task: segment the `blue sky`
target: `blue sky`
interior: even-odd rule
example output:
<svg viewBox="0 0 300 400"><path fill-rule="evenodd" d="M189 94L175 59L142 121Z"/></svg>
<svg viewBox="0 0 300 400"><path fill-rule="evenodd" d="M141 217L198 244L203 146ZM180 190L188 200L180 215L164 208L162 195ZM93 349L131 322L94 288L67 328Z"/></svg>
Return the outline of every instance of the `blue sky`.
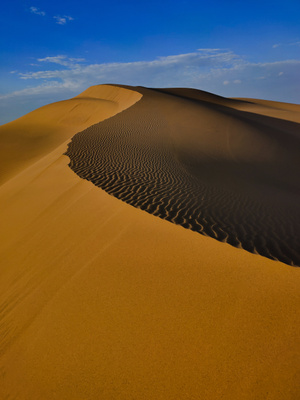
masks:
<svg viewBox="0 0 300 400"><path fill-rule="evenodd" d="M204 1L200 0L121 1L117 0L108 2L91 0L79 1L12 0L2 3L0 19L1 50L0 77L0 123L8 122L42 105L74 96L91 85L105 83L118 83L156 87L193 87L226 96L261 98L282 101L300 103L300 0L277 1L219 0Z"/></svg>

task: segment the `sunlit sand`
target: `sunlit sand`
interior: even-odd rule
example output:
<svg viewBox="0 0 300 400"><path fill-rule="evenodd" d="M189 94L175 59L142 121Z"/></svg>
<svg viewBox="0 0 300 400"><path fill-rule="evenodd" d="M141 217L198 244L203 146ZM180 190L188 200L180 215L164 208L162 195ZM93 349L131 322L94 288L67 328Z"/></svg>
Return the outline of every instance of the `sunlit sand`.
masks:
<svg viewBox="0 0 300 400"><path fill-rule="evenodd" d="M157 400L200 399L295 400L299 397L300 323L299 226L299 139L300 105L245 99L228 99L192 89L153 89L108 85L93 86L73 99L46 106L0 128L0 265L0 398L29 400L146 399Z"/></svg>

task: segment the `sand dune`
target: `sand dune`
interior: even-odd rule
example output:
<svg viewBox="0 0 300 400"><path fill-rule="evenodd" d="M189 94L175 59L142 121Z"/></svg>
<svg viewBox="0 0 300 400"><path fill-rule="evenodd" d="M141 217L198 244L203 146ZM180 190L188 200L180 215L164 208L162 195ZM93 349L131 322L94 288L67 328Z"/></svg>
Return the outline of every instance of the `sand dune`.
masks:
<svg viewBox="0 0 300 400"><path fill-rule="evenodd" d="M94 87L74 100L82 110L78 117L86 120L67 131L57 121L59 115L70 117L66 112L73 100L49 106L23 117L35 136L38 132L38 113L44 113L42 119L49 121L48 139L26 158L21 151L37 142L22 127L21 119L1 127L2 141L14 145L11 158L7 157L5 181L0 187L0 263L0 399L154 399L251 399L295 400L300 396L298 366L300 357L299 324L300 282L299 269L252 253L256 251L291 264L299 255L295 242L300 229L297 225L298 125L286 119L269 116L275 109L255 102L256 112L250 111L251 101L223 99L203 92L179 89L163 90L107 86ZM220 242L236 238L247 251ZM18 135L23 136L23 145L18 148ZM79 125L82 130L69 141ZM93 95L99 107L95 113ZM15 167L16 156L22 159ZM194 230L216 238L205 237Z"/></svg>
<svg viewBox="0 0 300 400"><path fill-rule="evenodd" d="M199 91L179 89L153 90L138 88L143 98L132 107L118 115L75 135L70 144L67 153L71 160L70 167L81 177L89 180L109 193L138 208L182 226L261 255L293 265L300 265L299 236L300 215L299 202L300 184L299 180L300 164L299 152L300 142L300 125L296 123L238 110L232 108L241 101L226 99Z"/></svg>

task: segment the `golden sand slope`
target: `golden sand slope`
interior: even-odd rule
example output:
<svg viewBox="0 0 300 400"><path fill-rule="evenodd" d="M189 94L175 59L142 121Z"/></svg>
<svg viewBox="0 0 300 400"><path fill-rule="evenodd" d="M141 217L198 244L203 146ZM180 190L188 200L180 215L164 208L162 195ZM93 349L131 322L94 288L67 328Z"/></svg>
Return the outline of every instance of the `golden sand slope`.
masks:
<svg viewBox="0 0 300 400"><path fill-rule="evenodd" d="M298 366L300 359L299 326L300 278L298 269L229 246L148 214L116 199L73 173L67 166L69 159L62 155L67 146L63 144L1 186L0 295L1 311L0 330L0 398L24 400L141 399L242 399L295 400L300 396Z"/></svg>
<svg viewBox="0 0 300 400"><path fill-rule="evenodd" d="M40 108L14 121L0 127L0 184L4 182L23 169L44 156L78 132L129 107L142 97L139 93L106 85L100 85L91 87L79 95L71 99L51 104Z"/></svg>

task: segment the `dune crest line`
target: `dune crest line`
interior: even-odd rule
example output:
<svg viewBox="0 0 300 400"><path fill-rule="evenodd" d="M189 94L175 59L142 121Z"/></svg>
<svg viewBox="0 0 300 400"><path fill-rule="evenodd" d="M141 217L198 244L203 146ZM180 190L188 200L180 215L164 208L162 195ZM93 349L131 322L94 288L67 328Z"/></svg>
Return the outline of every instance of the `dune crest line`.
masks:
<svg viewBox="0 0 300 400"><path fill-rule="evenodd" d="M141 94L142 98L132 106L111 118L92 126L73 136L66 153L70 160L69 166L76 174L125 202L154 215L202 234L289 265L300 265L299 234L300 217L299 200L300 189L297 177L300 170L299 152L300 136L300 124L256 113L255 105L247 101L228 99L191 89L163 89L133 88L124 86Z"/></svg>
<svg viewBox="0 0 300 400"><path fill-rule="evenodd" d="M53 151L59 146L67 140L70 140L73 135L120 112L130 106L140 99L142 95L135 91L117 87L110 85L96 85L90 87L80 94L70 99L46 105L31 112L7 124L0 126L0 185L6 182L28 167Z"/></svg>

